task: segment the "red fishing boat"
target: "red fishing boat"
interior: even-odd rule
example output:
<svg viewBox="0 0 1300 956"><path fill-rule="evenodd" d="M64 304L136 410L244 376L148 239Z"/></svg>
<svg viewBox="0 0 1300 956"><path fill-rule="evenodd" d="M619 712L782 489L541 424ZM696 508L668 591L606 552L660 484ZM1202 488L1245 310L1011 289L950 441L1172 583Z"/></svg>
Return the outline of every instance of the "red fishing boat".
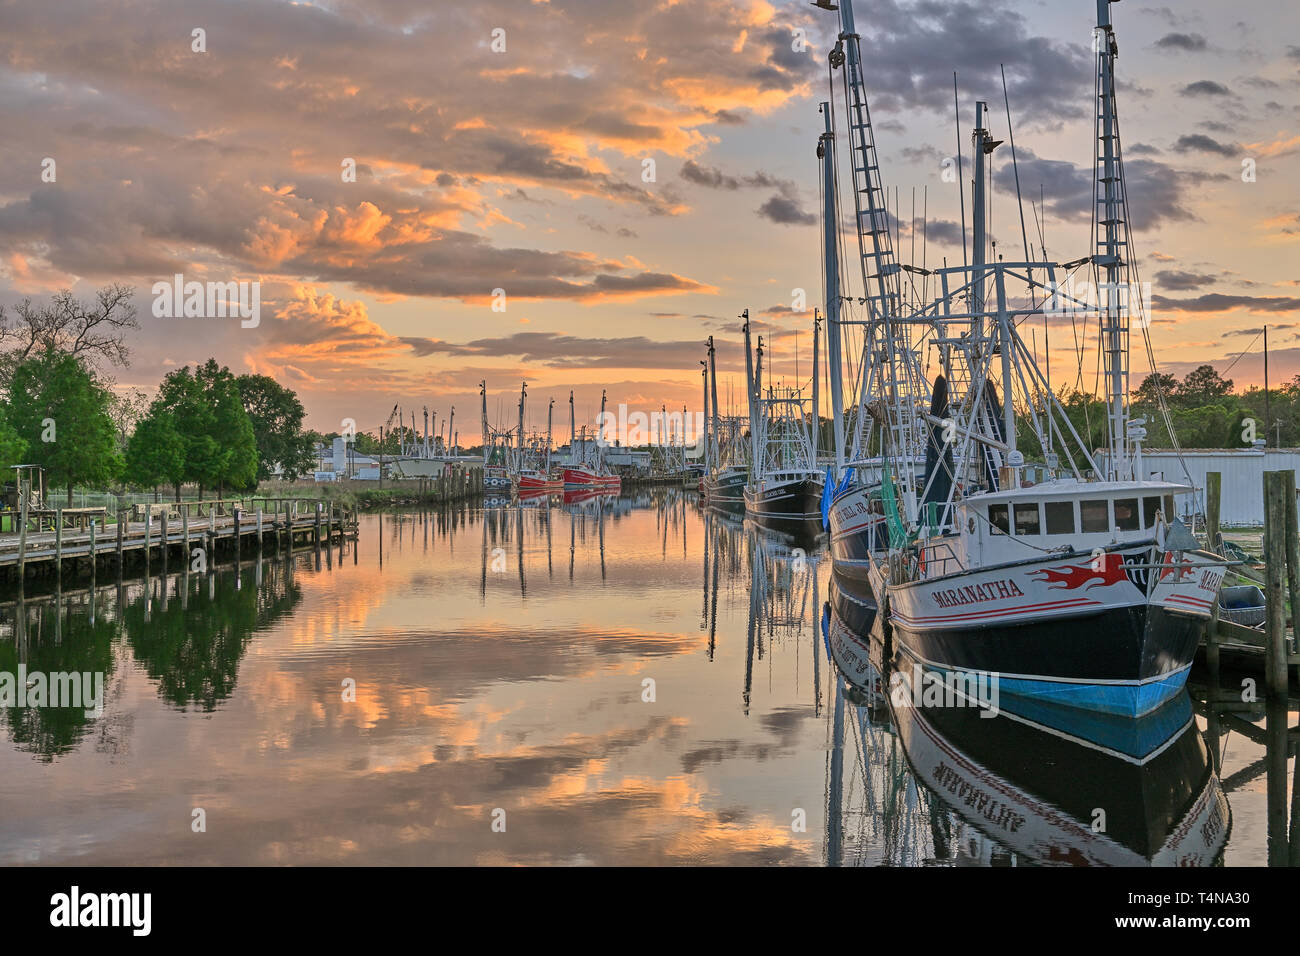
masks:
<svg viewBox="0 0 1300 956"><path fill-rule="evenodd" d="M586 465L563 469L563 489L571 490L617 491L621 489L621 478L618 474L602 473Z"/></svg>
<svg viewBox="0 0 1300 956"><path fill-rule="evenodd" d="M516 480L516 488L520 493L531 492L550 492L561 491L564 486L564 482L561 478L549 475L538 469L525 469L518 473Z"/></svg>

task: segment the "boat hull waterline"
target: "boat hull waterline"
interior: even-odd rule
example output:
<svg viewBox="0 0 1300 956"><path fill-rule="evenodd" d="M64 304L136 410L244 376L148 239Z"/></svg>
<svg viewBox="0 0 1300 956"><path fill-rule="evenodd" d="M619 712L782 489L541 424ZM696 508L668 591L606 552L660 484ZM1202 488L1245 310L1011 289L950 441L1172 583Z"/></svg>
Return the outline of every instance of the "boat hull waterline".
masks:
<svg viewBox="0 0 1300 956"><path fill-rule="evenodd" d="M710 506L730 510L745 510L745 488L748 478L747 472L737 471L724 473L704 479L704 489L707 501Z"/></svg>
<svg viewBox="0 0 1300 956"><path fill-rule="evenodd" d="M752 517L759 520L798 522L820 521L820 504L824 486L820 477L804 477L791 480L765 480L754 486L745 488L743 495L745 511Z"/></svg>
<svg viewBox="0 0 1300 956"><path fill-rule="evenodd" d="M874 593L888 595L888 621L899 649L919 664L942 671L996 676L1000 694L1047 700L1074 707L1135 717L1152 712L1183 689L1197 647L1204 634L1224 572L1221 560L1207 552L1185 552L1180 557L1152 545L1105 552L1101 557L1085 554L1046 557L968 572L886 586L886 565L877 562L872 569Z"/></svg>
<svg viewBox="0 0 1300 956"><path fill-rule="evenodd" d="M621 489L621 478L617 475L602 475L586 468L570 468L563 471L563 489L567 491L572 490L582 490L617 491Z"/></svg>

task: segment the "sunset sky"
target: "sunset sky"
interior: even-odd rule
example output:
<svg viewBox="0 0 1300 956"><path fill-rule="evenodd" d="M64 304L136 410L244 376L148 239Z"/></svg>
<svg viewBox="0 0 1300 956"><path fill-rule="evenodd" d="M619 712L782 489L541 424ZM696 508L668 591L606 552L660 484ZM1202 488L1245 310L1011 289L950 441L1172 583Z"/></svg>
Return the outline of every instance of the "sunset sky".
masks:
<svg viewBox="0 0 1300 956"><path fill-rule="evenodd" d="M0 304L71 287L84 296L111 280L135 285L142 330L132 335L132 366L111 371L119 387L152 390L167 370L213 356L236 371L266 372L300 393L313 427L330 432L346 417L369 431L393 408L455 410L463 444L478 437L478 380L488 379L491 417L510 418L521 378L529 381L531 426L544 428L549 397L566 438L568 389L576 388L579 422L595 417L602 388L634 409L698 407L705 338L718 336L721 389L740 393L744 366L736 315L748 307L774 344L777 375L799 368L806 377L812 317L792 312L796 288L820 306L817 139L835 16L799 0L340 0L336 2L71 0L55 4L0 0ZM1119 44L1120 110L1138 255L1153 292L1155 349L1163 371L1181 374L1205 361L1225 370L1268 323L1273 383L1300 373L1300 9L1292 0L1124 2L1112 7ZM1048 254L1061 261L1089 254L1094 0L959 2L859 0L856 8L886 186L899 188L905 219L928 185L930 264L961 253L957 185L942 182L943 160L955 151L951 72L960 73L963 150L968 153L975 98L990 101L994 137L1007 138L999 66L1006 67L1022 189L1046 196ZM238 319L154 318L150 286L179 273L194 281L261 281L262 324L242 329ZM993 154L999 191L992 229L1007 256L1022 255L1009 153ZM1263 381L1259 342L1227 372L1239 387ZM1073 364L1065 341L1054 340L1053 368ZM41 181L44 159L56 160L56 181ZM1255 182L1242 182L1243 160L1255 160ZM493 311L493 289L506 291L505 311ZM207 52L193 52L193 30L202 29ZM1135 347L1134 379L1150 370ZM354 159L356 182L341 174Z"/></svg>

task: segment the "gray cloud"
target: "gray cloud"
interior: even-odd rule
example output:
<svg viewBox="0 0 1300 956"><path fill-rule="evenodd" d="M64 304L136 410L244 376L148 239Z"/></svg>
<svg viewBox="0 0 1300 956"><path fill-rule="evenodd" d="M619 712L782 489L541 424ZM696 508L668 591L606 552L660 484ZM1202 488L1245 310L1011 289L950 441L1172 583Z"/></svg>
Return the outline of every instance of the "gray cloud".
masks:
<svg viewBox="0 0 1300 956"><path fill-rule="evenodd" d="M1178 299L1157 295L1152 296L1153 305L1159 308L1182 312L1203 313L1243 309L1254 312L1267 313L1280 313L1300 311L1300 298L1286 297L1259 297L1239 295L1208 294L1188 299Z"/></svg>
<svg viewBox="0 0 1300 956"><path fill-rule="evenodd" d="M1190 134L1181 136L1173 146L1174 150L1181 153L1196 152L1212 153L1227 157L1234 157L1239 154L1239 150L1231 144L1225 144L1203 134Z"/></svg>
<svg viewBox="0 0 1300 956"><path fill-rule="evenodd" d="M1214 282L1216 276L1205 274L1174 270L1163 270L1155 273L1154 279L1162 288L1174 291L1183 291L1194 290Z"/></svg>
<svg viewBox="0 0 1300 956"><path fill-rule="evenodd" d="M788 180L783 180L761 171L745 176L736 176L725 173L717 167L702 166L693 160L688 160L682 165L681 177L694 184L714 189L737 190L743 187L760 188L777 188L787 191L794 189L794 184Z"/></svg>
<svg viewBox="0 0 1300 956"><path fill-rule="evenodd" d="M421 356L440 354L461 357L511 357L527 364L560 369L670 369L693 368L703 355L704 345L702 340L655 341L643 336L600 338L576 336L549 332L522 332L507 336L479 339L460 344L431 339L405 338L401 340Z"/></svg>
<svg viewBox="0 0 1300 956"><path fill-rule="evenodd" d="M1207 50L1207 41L1203 35L1192 33L1168 33L1155 43L1156 47L1163 49L1195 52Z"/></svg>
<svg viewBox="0 0 1300 956"><path fill-rule="evenodd" d="M1160 161L1151 159L1131 159L1124 163L1133 228L1140 231L1153 229L1167 222L1191 220L1195 217L1189 205L1189 187L1195 182L1204 182L1204 175L1184 173ZM1090 217L1093 213L1093 176L1091 167L1082 167L1068 161L1043 159L1022 146L1018 160L1022 189L1042 184L1048 210L1059 218ZM1002 191L1013 194L1015 189L1014 170L1010 163L1003 163L994 172L995 185Z"/></svg>
<svg viewBox="0 0 1300 956"><path fill-rule="evenodd" d="M1010 100L1019 118L1056 124L1061 118L1088 116L1090 96L1080 91L1091 90L1092 55L1088 47L1030 33L1024 12L1004 2L975 3L964 0L920 0L914 3L880 0L870 6L870 16L859 10L860 31L864 62L871 64L867 82L874 112L900 112L920 108L949 113L952 107L952 75L956 69L966 90L1000 89L999 64L1005 66Z"/></svg>
<svg viewBox="0 0 1300 956"><path fill-rule="evenodd" d="M1231 95L1231 90L1223 84L1210 80L1201 80L1189 84L1183 87L1180 92L1185 96L1226 96Z"/></svg>
<svg viewBox="0 0 1300 956"><path fill-rule="evenodd" d="M762 216L777 224L790 225L815 225L819 218L813 213L805 211L797 199L789 196L777 194L772 196L758 208L758 213Z"/></svg>

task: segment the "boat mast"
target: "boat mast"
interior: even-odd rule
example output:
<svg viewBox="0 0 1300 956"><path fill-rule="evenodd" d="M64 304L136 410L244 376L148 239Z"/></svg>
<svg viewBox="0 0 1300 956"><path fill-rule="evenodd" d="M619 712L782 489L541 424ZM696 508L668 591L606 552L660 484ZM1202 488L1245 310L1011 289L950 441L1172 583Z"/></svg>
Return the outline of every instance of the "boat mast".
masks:
<svg viewBox="0 0 1300 956"><path fill-rule="evenodd" d="M868 308L854 442L855 455L868 453L873 418L880 418L883 457L896 460L891 479L898 488L910 518L916 504L916 482L912 464L920 426L917 404L929 400L929 386L913 345L910 323L899 321L901 301L901 267L896 260L878 154L866 93L860 43L850 0L839 0L840 32L830 56L831 69L843 67L852 180L865 304ZM829 0L815 5L832 10Z"/></svg>
<svg viewBox="0 0 1300 956"><path fill-rule="evenodd" d="M485 468L489 465L490 459L490 447L491 437L489 431L486 401L486 384L484 379L480 384L481 406L481 424L483 447L483 455Z"/></svg>
<svg viewBox="0 0 1300 956"><path fill-rule="evenodd" d="M849 87L849 120L851 135L853 178L863 270L864 289L869 293L874 278L877 292L866 296L872 312L878 316L891 314L893 304L890 286L898 272L891 240L879 163L865 90L859 40L855 25L851 0L840 0L841 29L831 63L840 60L847 67L846 82ZM865 246L869 237L870 251ZM865 209L859 204L865 200Z"/></svg>
<svg viewBox="0 0 1300 956"><path fill-rule="evenodd" d="M844 437L840 311L841 304L839 282L838 235L839 229L835 188L834 152L832 147L834 135L831 125L830 102L823 102L820 107L824 121L824 131L818 140L817 153L822 162L823 192L824 261L827 330L827 343L833 423L833 439L835 459L835 481L840 481L844 468Z"/></svg>
<svg viewBox="0 0 1300 956"><path fill-rule="evenodd" d="M755 470L757 475L764 475L767 470L766 450L768 426L768 410L764 403L762 379L763 371L763 338L760 334L757 339L754 374L755 405L758 428L756 446Z"/></svg>
<svg viewBox="0 0 1300 956"><path fill-rule="evenodd" d="M702 437L704 442L704 461L705 475L709 473L712 462L709 434L710 414L708 365L707 360L701 360L703 389L704 424L702 436L698 436L697 440Z"/></svg>
<svg viewBox="0 0 1300 956"><path fill-rule="evenodd" d="M1003 142L994 139L984 126L989 107L986 102L976 101L975 130L972 135L974 169L973 190L973 250L971 296L975 327L973 336L986 357L993 348L994 333L998 338L997 348L1001 361L1003 437L1009 452L1015 450L1016 428L1014 408L1013 359L1015 349L1010 322L1006 314L1001 273L997 277L999 323L997 330L985 330L984 321L986 296L985 283L987 232L986 158Z"/></svg>
<svg viewBox="0 0 1300 956"><path fill-rule="evenodd" d="M548 409L547 437L545 467L544 477L549 478L551 470L552 427L552 423L554 403L554 399L551 397Z"/></svg>
<svg viewBox="0 0 1300 956"><path fill-rule="evenodd" d="M570 451L570 465L574 467L578 467L578 463L575 458L576 452L576 433L574 403L574 394L572 389L569 396L570 414L570 441L569 445Z"/></svg>
<svg viewBox="0 0 1300 956"><path fill-rule="evenodd" d="M518 407L518 432L516 438L517 464L517 469L522 469L524 462L524 412L526 396L526 382L521 383L521 394Z"/></svg>
<svg viewBox="0 0 1300 956"><path fill-rule="evenodd" d="M602 472L604 465L604 444L600 439L599 430L597 433L596 468L597 475ZM600 416L598 422L603 426L606 421L605 415L606 405L606 390L602 388L601 409Z"/></svg>
<svg viewBox="0 0 1300 956"><path fill-rule="evenodd" d="M454 419L455 409L453 404L451 410L447 433L451 443L450 453L454 457L456 448L454 425ZM447 454L447 447L444 443L444 454Z"/></svg>
<svg viewBox="0 0 1300 956"><path fill-rule="evenodd" d="M1118 119L1116 108L1114 65L1118 50L1109 10L1111 0L1097 0L1098 111L1097 150L1096 245L1093 262L1105 275L1105 307L1101 332L1103 340L1108 409L1110 477L1115 481L1131 476L1128 429L1127 363L1129 331L1128 310L1121 301L1131 290L1120 284L1129 265L1124 256L1129 245L1127 223L1125 218L1126 198L1122 177Z"/></svg>
<svg viewBox="0 0 1300 956"><path fill-rule="evenodd" d="M812 413L810 441L811 462L814 469L818 469L818 460L820 448L819 385L820 325L821 320L817 310L814 309L814 334L812 368Z"/></svg>
<svg viewBox="0 0 1300 956"><path fill-rule="evenodd" d="M715 464L720 463L721 451L718 436L718 420L719 412L716 371L716 361L713 335L708 338L708 351L709 369L711 377L711 406L713 415L712 422L712 433L711 438L713 459Z"/></svg>
<svg viewBox="0 0 1300 956"><path fill-rule="evenodd" d="M755 392L754 372L748 308L742 314L746 368L746 386L750 427L751 457L751 481L757 477L759 458L757 419L757 396Z"/></svg>

